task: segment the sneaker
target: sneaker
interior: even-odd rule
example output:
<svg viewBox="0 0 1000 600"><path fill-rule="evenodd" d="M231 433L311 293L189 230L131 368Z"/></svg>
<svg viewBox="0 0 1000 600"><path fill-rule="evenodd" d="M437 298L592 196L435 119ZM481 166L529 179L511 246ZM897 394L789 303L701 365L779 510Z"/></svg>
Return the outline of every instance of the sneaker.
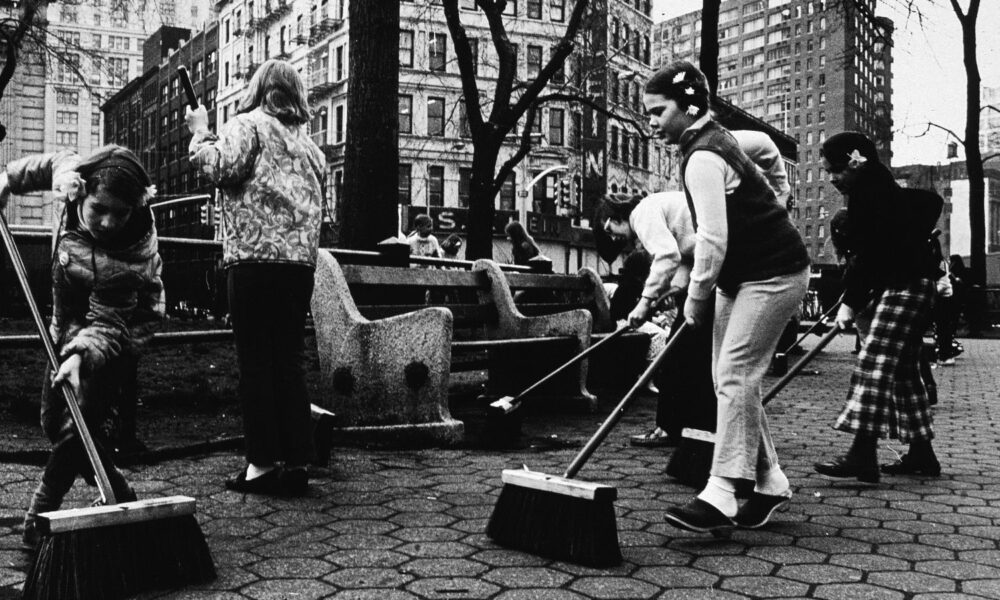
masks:
<svg viewBox="0 0 1000 600"><path fill-rule="evenodd" d="M709 503L698 498L696 498L682 506L675 506L667 509L665 519L668 523L681 529L700 533L713 532L733 528L736 524L732 519L726 516L714 506Z"/></svg>
<svg viewBox="0 0 1000 600"><path fill-rule="evenodd" d="M678 443L667 433L658 427L648 433L639 435L630 436L630 444L634 446L645 447L674 447Z"/></svg>
<svg viewBox="0 0 1000 600"><path fill-rule="evenodd" d="M739 510L734 520L740 528L754 529L764 526L775 512L788 505L793 493L789 490L785 494L777 495L770 495L754 492Z"/></svg>

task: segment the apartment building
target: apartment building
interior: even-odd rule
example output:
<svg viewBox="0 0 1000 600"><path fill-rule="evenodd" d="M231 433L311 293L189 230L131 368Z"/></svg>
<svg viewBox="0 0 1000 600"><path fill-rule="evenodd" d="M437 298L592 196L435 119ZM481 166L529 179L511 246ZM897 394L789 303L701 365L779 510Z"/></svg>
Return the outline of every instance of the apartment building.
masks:
<svg viewBox="0 0 1000 600"><path fill-rule="evenodd" d="M885 164L891 161L891 112L892 20L875 16L876 0L858 3L839 0L729 0L722 3L719 18L719 73L718 96L745 110L793 137L799 146L798 179L792 184L796 204L791 213L809 248L814 264L834 264L836 260L829 238L829 219L841 203L841 196L828 184L818 151L827 136L845 130L863 131L875 140ZM700 10L656 24L654 35L655 54L661 65L679 58L697 63L700 52L701 18Z"/></svg>
<svg viewBox="0 0 1000 600"><path fill-rule="evenodd" d="M201 24L213 17L207 0L173 0L147 3L143 11L128 3L114 6L105 3L53 2L47 9L43 40L33 49L22 54L22 64L15 78L26 95L12 98L10 122L19 124L31 136L13 140L7 154L14 159L30 153L70 149L85 155L102 145L102 114L99 106L143 72L143 40L163 24ZM12 220L20 224L50 225L54 217L47 194L37 194L13 199ZM34 81L40 68L44 75L43 89L37 90ZM40 99L40 112L35 99Z"/></svg>
<svg viewBox="0 0 1000 600"><path fill-rule="evenodd" d="M980 148L985 158L991 155L1000 155L1000 87L990 87L982 86L981 91L981 99L982 111L980 121Z"/></svg>

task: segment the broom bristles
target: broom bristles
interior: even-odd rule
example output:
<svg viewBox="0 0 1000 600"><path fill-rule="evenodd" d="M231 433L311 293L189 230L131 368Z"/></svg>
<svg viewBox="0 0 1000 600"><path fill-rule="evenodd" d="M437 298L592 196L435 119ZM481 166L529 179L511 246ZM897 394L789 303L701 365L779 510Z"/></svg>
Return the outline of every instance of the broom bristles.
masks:
<svg viewBox="0 0 1000 600"><path fill-rule="evenodd" d="M618 538L616 518L612 496L601 496L591 499L582 498L506 483L502 489L487 529L487 535L500 545L521 550L545 557L599 568L615 566L621 563L622 558Z"/></svg>
<svg viewBox="0 0 1000 600"><path fill-rule="evenodd" d="M23 598L27 600L117 600L146 590L169 589L186 585L211 581L216 577L215 568L204 536L193 514L174 517L44 535L24 585Z"/></svg>

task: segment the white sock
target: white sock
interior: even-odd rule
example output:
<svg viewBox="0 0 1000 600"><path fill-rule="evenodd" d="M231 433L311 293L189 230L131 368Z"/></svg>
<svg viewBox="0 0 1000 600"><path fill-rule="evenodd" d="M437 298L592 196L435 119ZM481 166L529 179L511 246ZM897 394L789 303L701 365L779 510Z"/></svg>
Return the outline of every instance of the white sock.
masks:
<svg viewBox="0 0 1000 600"><path fill-rule="evenodd" d="M246 479L248 481L255 479L268 473L275 469L274 465L261 466L249 463L247 468Z"/></svg>
<svg viewBox="0 0 1000 600"><path fill-rule="evenodd" d="M779 466L775 466L767 472L758 474L754 490L757 493L774 496L786 495L790 487L788 479Z"/></svg>
<svg viewBox="0 0 1000 600"><path fill-rule="evenodd" d="M722 477L710 476L707 485L697 497L715 507L726 516L731 518L735 516L738 510L738 505L735 496L735 484L731 479Z"/></svg>

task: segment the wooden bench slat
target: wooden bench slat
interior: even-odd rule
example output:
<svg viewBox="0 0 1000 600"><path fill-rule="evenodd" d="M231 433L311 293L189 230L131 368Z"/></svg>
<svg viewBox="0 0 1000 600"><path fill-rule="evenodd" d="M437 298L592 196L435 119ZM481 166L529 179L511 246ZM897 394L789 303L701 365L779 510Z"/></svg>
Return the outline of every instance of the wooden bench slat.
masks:
<svg viewBox="0 0 1000 600"><path fill-rule="evenodd" d="M422 287L464 287L476 289L489 289L489 283L485 273L479 272L433 269L419 269L369 266L365 265L341 265L342 270L349 285L372 285Z"/></svg>
<svg viewBox="0 0 1000 600"><path fill-rule="evenodd" d="M495 323L498 318L496 307L492 305L470 304L449 304L442 307L451 310L456 327L470 324ZM362 305L357 307L365 318L372 320L403 314L438 305L390 305Z"/></svg>
<svg viewBox="0 0 1000 600"><path fill-rule="evenodd" d="M491 348L543 344L566 344L572 342L576 342L578 338L571 336L552 336L554 337L536 338L514 338L498 340L452 340L452 349L465 350L489 349Z"/></svg>
<svg viewBox="0 0 1000 600"><path fill-rule="evenodd" d="M534 289L580 291L589 291L592 283L583 277L575 275L541 274L509 273L505 275L509 285L512 289Z"/></svg>

